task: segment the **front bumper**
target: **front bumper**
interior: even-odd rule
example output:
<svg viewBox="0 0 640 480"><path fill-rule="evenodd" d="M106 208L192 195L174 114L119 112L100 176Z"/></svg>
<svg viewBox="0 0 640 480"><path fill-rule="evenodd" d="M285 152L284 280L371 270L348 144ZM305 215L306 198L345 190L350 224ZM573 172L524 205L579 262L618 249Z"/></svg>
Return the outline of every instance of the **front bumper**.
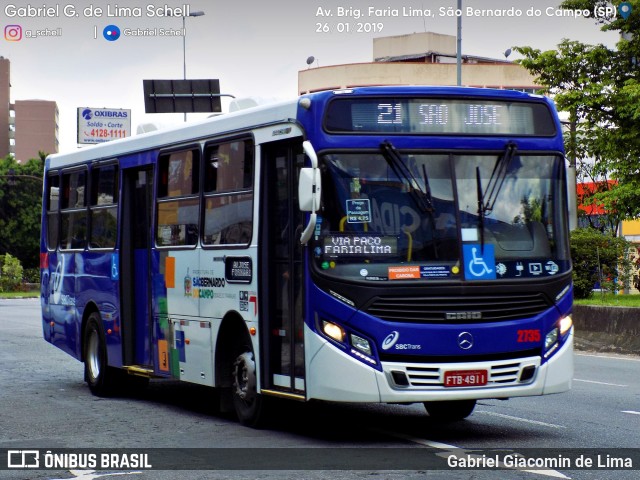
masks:
<svg viewBox="0 0 640 480"><path fill-rule="evenodd" d="M350 356L305 326L305 336L307 356L307 398L331 401L389 403L409 403L446 400L505 398L540 395L564 392L570 389L573 373L573 328L562 347L543 365L540 357L517 358L510 360L450 363L382 362L382 372L374 369ZM486 385L470 387L445 387L443 377L446 370L487 370L489 379ZM404 373L409 380L409 385L398 385L394 380L393 371ZM535 367L534 374L526 380L520 380L523 369Z"/></svg>

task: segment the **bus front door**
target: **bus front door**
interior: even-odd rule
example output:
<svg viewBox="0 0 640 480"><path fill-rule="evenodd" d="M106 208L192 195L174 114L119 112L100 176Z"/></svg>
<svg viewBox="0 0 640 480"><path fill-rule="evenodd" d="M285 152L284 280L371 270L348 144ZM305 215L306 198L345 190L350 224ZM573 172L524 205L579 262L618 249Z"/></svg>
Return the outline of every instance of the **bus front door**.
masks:
<svg viewBox="0 0 640 480"><path fill-rule="evenodd" d="M153 166L122 169L122 217L120 261L120 291L123 346L123 365L128 366L137 366L150 367L152 363L151 340L151 294L150 261L153 185Z"/></svg>
<svg viewBox="0 0 640 480"><path fill-rule="evenodd" d="M297 188L298 173L303 164L302 139L293 141L289 140L262 145L261 220L260 280L261 316L263 320L262 329L262 388L302 396L305 391L304 333L303 304L303 256L299 238L302 231L303 217L298 207Z"/></svg>

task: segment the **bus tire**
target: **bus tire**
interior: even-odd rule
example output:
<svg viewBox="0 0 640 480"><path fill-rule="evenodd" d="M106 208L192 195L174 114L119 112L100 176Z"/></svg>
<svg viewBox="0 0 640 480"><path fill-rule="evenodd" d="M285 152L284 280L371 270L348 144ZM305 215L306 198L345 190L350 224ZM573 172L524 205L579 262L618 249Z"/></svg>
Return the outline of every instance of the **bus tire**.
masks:
<svg viewBox="0 0 640 480"><path fill-rule="evenodd" d="M468 417L473 411L476 404L476 400L458 400L454 401L442 401L424 402L424 405L430 417L439 422L452 422L462 420Z"/></svg>
<svg viewBox="0 0 640 480"><path fill-rule="evenodd" d="M92 312L88 318L84 334L83 349L84 347L84 376L91 392L97 396L108 396L113 393L115 377L117 372L108 367L106 344L104 333L101 324L101 319L98 312Z"/></svg>
<svg viewBox="0 0 640 480"><path fill-rule="evenodd" d="M253 351L248 347L244 347L236 350L237 354L233 360L231 365L232 383L232 398L234 409L241 424L247 426L258 428L262 423L263 406L264 398L257 391L257 381L256 366Z"/></svg>

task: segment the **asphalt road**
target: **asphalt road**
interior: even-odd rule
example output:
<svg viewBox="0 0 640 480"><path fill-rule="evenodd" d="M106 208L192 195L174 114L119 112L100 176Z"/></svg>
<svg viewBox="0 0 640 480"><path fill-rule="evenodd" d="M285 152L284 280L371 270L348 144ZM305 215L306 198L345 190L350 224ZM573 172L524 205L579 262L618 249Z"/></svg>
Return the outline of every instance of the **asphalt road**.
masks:
<svg viewBox="0 0 640 480"><path fill-rule="evenodd" d="M227 451L246 467L238 470L147 471L133 468L116 472L61 468L57 470L0 470L1 479L116 479L125 474L138 479L254 479L393 479L530 479L553 478L592 479L634 479L640 477L640 358L577 353L573 389L565 394L500 401L481 401L469 420L440 426L427 417L422 406L281 403L271 428L255 430L240 426L231 415L218 412L216 397L210 389L181 383L153 381L145 392L107 399L93 397L83 381L83 364L42 340L38 300L0 300L0 451L20 449L108 449L125 448L141 452L149 448L232 448ZM600 454L602 464L634 454L634 470L548 468L532 471L525 467L508 470L405 470L391 460L385 469L282 471L261 467L261 451L245 450L249 448L289 448L275 451L276 461L299 460L312 451L319 464L331 464L349 447L365 448L414 449L437 462L448 462L453 452L465 460L496 452L562 458L563 449L574 449L595 461ZM185 469L190 466L189 458L179 457ZM377 468L384 458L370 458ZM0 469L8 461L0 456Z"/></svg>

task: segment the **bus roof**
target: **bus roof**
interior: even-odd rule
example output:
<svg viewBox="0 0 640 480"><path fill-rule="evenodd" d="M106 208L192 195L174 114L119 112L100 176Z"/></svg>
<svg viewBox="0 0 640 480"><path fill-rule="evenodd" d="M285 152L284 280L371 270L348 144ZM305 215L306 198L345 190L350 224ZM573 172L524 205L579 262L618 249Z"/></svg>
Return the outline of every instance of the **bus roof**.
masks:
<svg viewBox="0 0 640 480"><path fill-rule="evenodd" d="M136 152L156 149L171 145L207 138L248 128L253 128L281 122L295 120L297 108L298 99L260 106L212 117L178 126L154 131L83 148L67 153L52 154L47 159L47 169L73 165L96 160L104 160Z"/></svg>
<svg viewBox="0 0 640 480"><path fill-rule="evenodd" d="M550 99L542 95L529 93L515 90L458 86L437 86L415 85L397 85L393 86L380 86L358 87L320 91L302 95L302 97L327 96L344 94L365 95L381 95L385 96L402 95L431 96L436 97L441 96L446 97L453 96L457 97L492 98L499 98L504 100L525 101L542 101L546 103L552 103Z"/></svg>
<svg viewBox="0 0 640 480"><path fill-rule="evenodd" d="M554 108L552 101L546 97L512 90L503 90L469 87L441 86L373 86L313 92L294 99L259 106L220 115L180 126L154 131L83 148L67 153L52 154L47 159L47 169L74 165L92 161L105 160L120 156L137 152L157 149L172 145L200 140L234 132L283 122L296 120L298 105L301 98L308 98L321 104L336 96L346 95L368 95L395 96L402 95L487 98L499 98L503 100L543 102Z"/></svg>

